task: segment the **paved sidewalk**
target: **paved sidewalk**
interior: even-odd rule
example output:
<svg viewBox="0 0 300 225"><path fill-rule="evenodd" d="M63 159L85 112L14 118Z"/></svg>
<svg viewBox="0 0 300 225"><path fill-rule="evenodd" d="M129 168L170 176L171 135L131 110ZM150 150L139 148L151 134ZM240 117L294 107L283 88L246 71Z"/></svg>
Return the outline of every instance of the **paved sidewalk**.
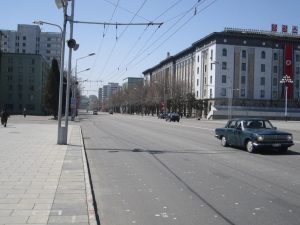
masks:
<svg viewBox="0 0 300 225"><path fill-rule="evenodd" d="M50 225L61 224L96 225L96 223L88 174L80 127L74 123L69 126L69 138L68 145L57 145L57 123L53 121L48 122L46 117L38 121L28 122L29 118L24 119L24 123L19 121L15 123L13 117L9 119L7 127L0 126L0 225L12 224L17 225L30 224L41 225L52 224ZM46 123L40 122L45 119Z"/></svg>

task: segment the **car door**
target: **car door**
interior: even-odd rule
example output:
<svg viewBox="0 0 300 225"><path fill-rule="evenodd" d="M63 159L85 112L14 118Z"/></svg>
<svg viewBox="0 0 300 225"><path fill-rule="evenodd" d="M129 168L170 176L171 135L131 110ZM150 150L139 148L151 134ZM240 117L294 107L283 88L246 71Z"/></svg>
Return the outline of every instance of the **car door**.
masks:
<svg viewBox="0 0 300 225"><path fill-rule="evenodd" d="M226 132L227 138L226 136L227 142L231 145L235 145L236 142L235 137L236 126L236 122L237 121L233 120L229 122L227 127Z"/></svg>
<svg viewBox="0 0 300 225"><path fill-rule="evenodd" d="M234 141L234 145L237 146L241 146L239 147L243 146L242 134L243 130L242 132L243 127L242 125L242 121L237 121L235 125L235 130L233 131Z"/></svg>

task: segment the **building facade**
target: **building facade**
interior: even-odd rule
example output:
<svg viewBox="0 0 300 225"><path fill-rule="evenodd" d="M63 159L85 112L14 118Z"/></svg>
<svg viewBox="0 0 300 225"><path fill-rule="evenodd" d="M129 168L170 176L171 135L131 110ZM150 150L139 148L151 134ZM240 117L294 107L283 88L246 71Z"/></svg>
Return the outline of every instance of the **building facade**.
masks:
<svg viewBox="0 0 300 225"><path fill-rule="evenodd" d="M39 54L43 56L48 64L51 65L52 58L55 58L60 64L61 40L61 33L51 32L41 32L39 25L31 25L19 24L16 30L1 30L2 36L0 40L0 47L3 53L14 53L35 54Z"/></svg>
<svg viewBox="0 0 300 225"><path fill-rule="evenodd" d="M6 108L10 114L21 114L26 107L28 114L35 115L44 115L45 112L44 107L44 89L46 84L49 71L49 67L46 61L41 55L17 53L0 53L0 108Z"/></svg>
<svg viewBox="0 0 300 225"><path fill-rule="evenodd" d="M128 77L124 79L123 80L122 88L125 89L131 89L139 87L144 85L144 78L136 77Z"/></svg>
<svg viewBox="0 0 300 225"><path fill-rule="evenodd" d="M299 87L300 73L300 36L296 34L281 33L264 31L226 28L223 32L216 32L209 35L192 44L191 47L174 56L168 58L157 65L147 70L143 73L147 81L151 83L154 79L164 83L164 90L172 89L175 84L181 83L184 93L191 93L199 100L206 100L208 103L208 112L219 106L224 106L228 107L237 106L283 107L285 94L285 86L287 86L287 94L289 102L295 108L300 100L300 91ZM287 74L294 83L283 83L283 78Z"/></svg>

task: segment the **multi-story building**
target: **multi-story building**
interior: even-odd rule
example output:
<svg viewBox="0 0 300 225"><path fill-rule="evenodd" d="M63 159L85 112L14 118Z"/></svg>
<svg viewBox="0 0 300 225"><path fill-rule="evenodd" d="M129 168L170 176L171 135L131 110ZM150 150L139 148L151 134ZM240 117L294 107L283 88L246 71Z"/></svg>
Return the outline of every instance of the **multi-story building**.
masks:
<svg viewBox="0 0 300 225"><path fill-rule="evenodd" d="M103 85L102 94L102 102L106 102L110 100L112 96L112 95L118 91L120 87L118 83L108 83L107 85Z"/></svg>
<svg viewBox="0 0 300 225"><path fill-rule="evenodd" d="M2 36L0 40L0 47L3 53L20 53L35 54L39 54L43 56L48 64L51 65L52 58L54 58L60 62L61 42L61 33L53 32L41 32L40 26L34 25L29 25L19 24L17 30L1 30Z"/></svg>
<svg viewBox="0 0 300 225"><path fill-rule="evenodd" d="M44 90L49 71L49 67L44 58L40 55L35 54L13 53L0 53L0 108L6 108L10 114L20 114L23 112L23 108L27 109L28 114L37 115L42 115L45 113L44 104Z"/></svg>
<svg viewBox="0 0 300 225"><path fill-rule="evenodd" d="M144 78L136 77L128 77L124 79L123 78L123 83L122 88L125 89L131 89L136 88L140 86L144 85Z"/></svg>
<svg viewBox="0 0 300 225"><path fill-rule="evenodd" d="M209 35L192 44L191 47L174 56L169 57L157 65L147 70L143 73L147 81L159 80L164 83L165 89L169 89L180 82L184 87L184 93L193 93L196 99L208 101L208 114L212 115L214 110L223 106L231 110L232 106L255 107L259 106L264 107L268 106L273 107L283 107L284 103L284 97L285 85L287 85L289 104L293 107L299 105L300 95L299 83L300 77L300 36L295 34L239 29L233 29L227 28L222 32L216 32ZM289 76L293 82L284 84L283 79L285 75ZM181 62L182 58L186 62ZM194 88L189 88L191 84ZM182 78L179 81L178 76Z"/></svg>

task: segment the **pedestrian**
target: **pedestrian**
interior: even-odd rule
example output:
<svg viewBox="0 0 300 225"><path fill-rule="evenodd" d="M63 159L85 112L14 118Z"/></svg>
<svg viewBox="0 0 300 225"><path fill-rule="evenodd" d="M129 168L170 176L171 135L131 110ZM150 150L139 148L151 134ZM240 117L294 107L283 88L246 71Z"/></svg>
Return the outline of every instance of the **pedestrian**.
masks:
<svg viewBox="0 0 300 225"><path fill-rule="evenodd" d="M26 108L24 108L23 111L24 118L26 118L27 112Z"/></svg>
<svg viewBox="0 0 300 225"><path fill-rule="evenodd" d="M5 128L7 124L7 122L9 115L5 109L4 108L1 112L1 123Z"/></svg>

